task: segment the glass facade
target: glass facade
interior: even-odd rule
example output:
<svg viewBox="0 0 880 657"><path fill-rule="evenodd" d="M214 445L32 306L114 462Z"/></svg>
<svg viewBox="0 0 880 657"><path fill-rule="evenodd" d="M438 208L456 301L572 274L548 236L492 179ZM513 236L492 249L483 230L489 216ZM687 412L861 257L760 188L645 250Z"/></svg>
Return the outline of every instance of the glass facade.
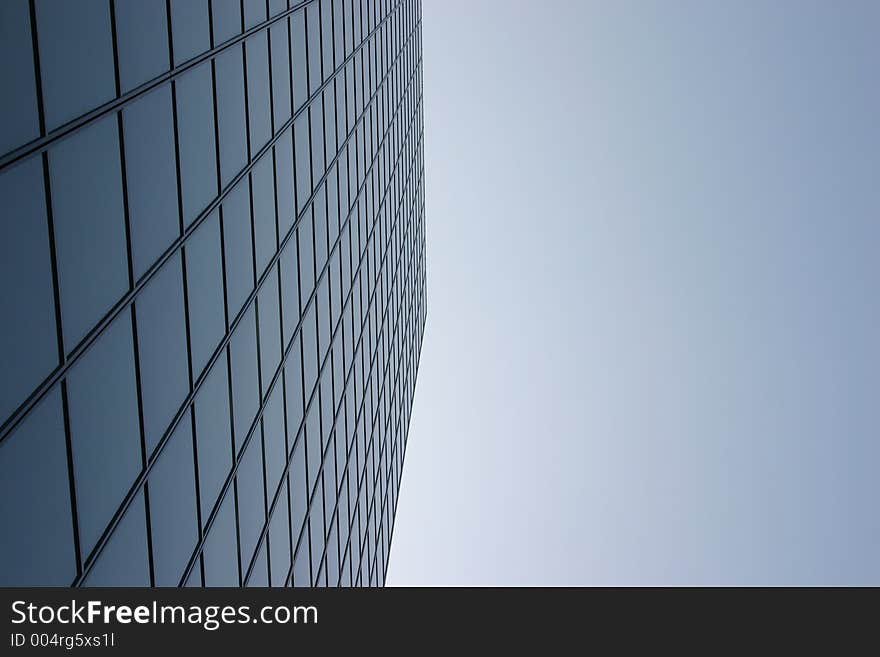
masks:
<svg viewBox="0 0 880 657"><path fill-rule="evenodd" d="M0 305L3 309L0 344L0 585L271 586L383 586L426 312L423 129L420 0L4 0L0 5L0 86L4 98L0 128Z"/></svg>

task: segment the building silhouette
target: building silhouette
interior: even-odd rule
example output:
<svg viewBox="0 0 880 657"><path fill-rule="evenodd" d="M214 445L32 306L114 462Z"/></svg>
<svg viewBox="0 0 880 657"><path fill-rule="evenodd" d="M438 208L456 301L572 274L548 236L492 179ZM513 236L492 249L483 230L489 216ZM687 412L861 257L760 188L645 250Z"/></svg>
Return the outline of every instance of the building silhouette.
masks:
<svg viewBox="0 0 880 657"><path fill-rule="evenodd" d="M0 338L0 585L260 586L381 586L384 582L426 310L420 0L79 0L6 0L0 4L0 88L4 97L0 127L0 306L3 310Z"/></svg>

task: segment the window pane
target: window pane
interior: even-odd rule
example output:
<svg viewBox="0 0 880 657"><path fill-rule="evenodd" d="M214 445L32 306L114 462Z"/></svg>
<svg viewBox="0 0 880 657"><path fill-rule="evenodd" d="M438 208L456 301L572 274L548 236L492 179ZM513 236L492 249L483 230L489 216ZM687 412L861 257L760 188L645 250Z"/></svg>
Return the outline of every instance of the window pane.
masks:
<svg viewBox="0 0 880 657"><path fill-rule="evenodd" d="M165 3L147 2L140 0L116 0L115 13L117 28L117 42L121 88L124 93L158 76L169 68L168 38Z"/></svg>
<svg viewBox="0 0 880 657"><path fill-rule="evenodd" d="M335 587L338 585L339 577L339 555L338 550L337 527L335 517L327 539L326 558L326 566L328 582L328 586Z"/></svg>
<svg viewBox="0 0 880 657"><path fill-rule="evenodd" d="M212 368L195 398L195 414L200 486L200 496L203 523L207 521L209 515L219 495L222 486L232 467L232 447L227 366L227 361L225 351Z"/></svg>
<svg viewBox="0 0 880 657"><path fill-rule="evenodd" d="M188 413L178 425L151 471L149 479L150 516L155 582L156 586L177 586L198 539L198 526L196 506L191 424L190 417Z"/></svg>
<svg viewBox="0 0 880 657"><path fill-rule="evenodd" d="M299 320L298 263L296 249L296 236L294 235L285 248L280 259L281 281L283 328L283 345L287 345Z"/></svg>
<svg viewBox="0 0 880 657"><path fill-rule="evenodd" d="M276 587L284 586L291 564L290 538L287 490L286 486L281 494L271 519L268 535L271 560L271 586Z"/></svg>
<svg viewBox="0 0 880 657"><path fill-rule="evenodd" d="M308 35L307 33L308 47L309 73L309 86L310 94L314 94L321 85L322 81L321 62L321 47L320 20L317 2L306 7Z"/></svg>
<svg viewBox="0 0 880 657"><path fill-rule="evenodd" d="M208 50L210 46L209 37L208 5L206 0L171 0L171 17L175 66L191 58Z"/></svg>
<svg viewBox="0 0 880 657"><path fill-rule="evenodd" d="M4 119L0 124L0 154L5 153L38 137L39 132L30 20L27 0L8 0L0 3L0 61L17 63L0 67L0 88L4 89Z"/></svg>
<svg viewBox="0 0 880 657"><path fill-rule="evenodd" d="M323 98L325 140L326 158L328 163L331 162L336 155L338 149L336 133L336 101L334 87L335 86L331 85L324 91Z"/></svg>
<svg viewBox="0 0 880 657"><path fill-rule="evenodd" d="M327 214L324 188L323 184L316 194L313 204L314 228L315 252L315 266L316 274L319 276L327 261L328 249Z"/></svg>
<svg viewBox="0 0 880 657"><path fill-rule="evenodd" d="M308 112L303 112L294 122L294 139L296 174L297 213L301 213L311 195L312 188L310 151L309 144L309 133Z"/></svg>
<svg viewBox="0 0 880 657"><path fill-rule="evenodd" d="M349 518L348 507L349 503L348 490L348 480L347 477L342 481L341 490L338 501L337 516L337 525L338 529L340 554L344 556L349 536Z"/></svg>
<svg viewBox="0 0 880 657"><path fill-rule="evenodd" d="M237 472L241 559L242 566L249 564L256 548L258 538L265 522L265 516L261 443L258 433L249 444L243 456Z"/></svg>
<svg viewBox="0 0 880 657"><path fill-rule="evenodd" d="M171 92L170 86L164 85L128 105L123 111L125 152L134 275L137 280L180 235Z"/></svg>
<svg viewBox="0 0 880 657"><path fill-rule="evenodd" d="M273 268L261 289L258 298L262 391L266 391L274 375L280 364L282 352L280 318L278 304L278 280L277 268Z"/></svg>
<svg viewBox="0 0 880 657"><path fill-rule="evenodd" d="M39 37L40 63L44 104L47 129L51 130L115 98L115 77L109 7L107 2L100 0L84 0L80 2L49 2L42 0L36 3L37 31Z"/></svg>
<svg viewBox="0 0 880 657"><path fill-rule="evenodd" d="M303 319L302 328L303 358L303 369L305 398L307 404L310 395L316 383L318 370L318 358L317 329L315 313L316 303L311 303Z"/></svg>
<svg viewBox="0 0 880 657"><path fill-rule="evenodd" d="M241 33L241 5L240 0L211 0L213 20L214 38L214 44L220 44Z"/></svg>
<svg viewBox="0 0 880 657"><path fill-rule="evenodd" d="M245 44L247 75L249 123L251 143L251 158L269 141L272 134L270 103L268 43L266 30L248 38Z"/></svg>
<svg viewBox="0 0 880 657"><path fill-rule="evenodd" d="M266 465L267 493L270 504L280 482L283 470L286 464L286 456L284 418L284 407L283 390L280 384L273 389L269 398L262 418Z"/></svg>
<svg viewBox="0 0 880 657"><path fill-rule="evenodd" d="M354 33L353 22L354 18L352 10L352 4L351 0L340 0L344 5L345 44L345 50L346 56L350 54L354 46Z"/></svg>
<svg viewBox="0 0 880 657"><path fill-rule="evenodd" d="M355 69L354 60L350 60L346 66L345 74L346 88L347 128L349 132L354 129L357 113L355 108L356 98L356 90Z"/></svg>
<svg viewBox="0 0 880 657"><path fill-rule="evenodd" d="M351 262L351 239L350 235L351 229L351 224L346 223L342 229L342 233L339 237L339 258L342 271L340 275L342 283L341 287L343 303L348 297L348 293L351 288L352 278L351 271L352 267Z"/></svg>
<svg viewBox="0 0 880 657"><path fill-rule="evenodd" d="M344 381L344 377L342 353L342 337L340 333L337 333L333 343L332 356L333 369L334 409L338 408L342 398ZM338 422L342 426L344 418L340 418Z"/></svg>
<svg viewBox="0 0 880 657"><path fill-rule="evenodd" d="M283 240L292 227L295 217L295 190L294 175L292 130L287 130L275 145L275 161L277 204L277 213L279 229L279 238Z"/></svg>
<svg viewBox="0 0 880 657"><path fill-rule="evenodd" d="M73 348L122 295L128 286L126 243L116 116L111 116L96 123L54 146L49 157L65 346L67 350Z"/></svg>
<svg viewBox="0 0 880 657"><path fill-rule="evenodd" d="M344 34L343 15L342 9L343 5L343 0L332 0L333 8L333 19L335 28L334 33L334 44L335 66L339 67L345 56L345 51L343 37Z"/></svg>
<svg viewBox="0 0 880 657"><path fill-rule="evenodd" d="M351 206L349 195L349 182L347 158L347 145L341 152L340 157L337 161L339 176L339 201L340 223L348 218L349 211Z"/></svg>
<svg viewBox="0 0 880 657"><path fill-rule="evenodd" d="M130 313L125 312L105 331L92 347L73 368L68 377L70 420L81 544L84 556L88 554L103 531L140 470L142 465Z"/></svg>
<svg viewBox="0 0 880 657"><path fill-rule="evenodd" d="M308 481L307 494L311 495L319 476L322 459L320 425L320 408L317 395L307 412L305 429L306 451L308 470Z"/></svg>
<svg viewBox="0 0 880 657"><path fill-rule="evenodd" d="M298 334L291 348L290 354L285 365L285 377L288 433L289 437L296 435L302 422L303 414L302 375L300 344L300 339Z"/></svg>
<svg viewBox="0 0 880 657"><path fill-rule="evenodd" d="M223 201L223 221L227 284L227 293L230 321L237 315L254 286L254 271L251 234L250 191L249 177L245 177L231 191Z"/></svg>
<svg viewBox="0 0 880 657"><path fill-rule="evenodd" d="M291 117L291 110L290 63L287 21L279 21L270 27L271 54L273 95L273 113L276 132Z"/></svg>
<svg viewBox="0 0 880 657"><path fill-rule="evenodd" d="M300 274L300 307L304 308L314 290L315 280L314 257L314 246L313 242L311 212L309 211L303 216L298 227L298 239Z"/></svg>
<svg viewBox="0 0 880 657"><path fill-rule="evenodd" d="M257 360L256 327L254 306L251 305L232 336L230 343L231 358L234 422L236 453L240 450L259 407L260 396Z"/></svg>
<svg viewBox="0 0 880 657"><path fill-rule="evenodd" d="M307 73L305 21L304 10L301 9L293 13L290 21L291 45L293 79L294 103L295 109L299 109L309 98Z"/></svg>
<svg viewBox="0 0 880 657"><path fill-rule="evenodd" d="M5 420L58 363L57 339L42 166L40 157L35 157L0 173L0 203L5 217L0 223L0 306L10 312L14 309L15 321L6 321L0 336L0 359L6 372L15 372L14 376L0 376L0 423Z"/></svg>
<svg viewBox="0 0 880 657"><path fill-rule="evenodd" d="M215 587L228 586L235 587L239 586L239 570L235 518L234 498L231 488L223 502L206 541L203 551L203 557L205 573L205 585Z"/></svg>
<svg viewBox="0 0 880 657"><path fill-rule="evenodd" d="M125 513L84 584L89 587L120 586L146 587L150 585L148 548L147 543L145 509L143 493L139 493Z"/></svg>
<svg viewBox="0 0 880 657"><path fill-rule="evenodd" d="M56 387L3 443L0 462L0 520L4 533L0 571L0 586L69 586L76 574L65 440L60 390Z"/></svg>
<svg viewBox="0 0 880 657"><path fill-rule="evenodd" d="M217 193L217 179L213 103L213 91L210 64L206 62L182 75L175 81L178 110L178 132L184 221L187 226L204 210Z"/></svg>
<svg viewBox="0 0 880 657"><path fill-rule="evenodd" d="M220 235L218 214L215 210L199 227L188 241L185 247L186 268L192 353L192 364L194 376L199 376L225 333Z"/></svg>
<svg viewBox="0 0 880 657"><path fill-rule="evenodd" d="M333 53L332 13L331 0L324 0L321 4L321 18L322 40L323 64L323 70L325 79L331 76L334 70Z"/></svg>
<svg viewBox="0 0 880 657"><path fill-rule="evenodd" d="M236 45L221 52L216 59L216 81L221 183L224 187L243 169L248 160L247 149L246 118L244 75L241 45Z"/></svg>
<svg viewBox="0 0 880 657"><path fill-rule="evenodd" d="M270 17L278 14L287 9L287 0L269 0L269 13Z"/></svg>
<svg viewBox="0 0 880 657"><path fill-rule="evenodd" d="M353 26L354 48L358 47L362 40L362 27L361 23L362 17L359 4L356 0L352 0Z"/></svg>
<svg viewBox="0 0 880 657"><path fill-rule="evenodd" d="M311 125L311 143L312 165L312 184L313 188L317 186L323 175L325 170L324 148L323 125L323 109L320 97L314 100L310 106L309 110Z"/></svg>
<svg viewBox="0 0 880 657"><path fill-rule="evenodd" d="M335 451L332 433L326 440L324 444L325 450L325 457L323 461L323 487L325 504L327 516L327 522L328 524L336 501L336 492ZM328 431L326 424L324 428L325 433Z"/></svg>
<svg viewBox="0 0 880 657"><path fill-rule="evenodd" d="M274 174L271 154L267 154L254 166L252 174L254 223L257 270L257 277L261 276L277 249L275 207L274 184Z"/></svg>
<svg viewBox="0 0 880 657"><path fill-rule="evenodd" d="M328 277L324 276L319 285L313 306L315 308L318 320L318 366L320 367L329 348L329 343L331 334L329 304L329 290Z"/></svg>
<svg viewBox="0 0 880 657"><path fill-rule="evenodd" d="M181 261L179 255L175 255L149 283L136 300L135 309L137 318L144 428L148 455L152 452L189 391L186 336Z"/></svg>
<svg viewBox="0 0 880 657"><path fill-rule="evenodd" d="M245 29L251 28L267 19L266 12L266 4L265 0L243 0L244 12Z"/></svg>

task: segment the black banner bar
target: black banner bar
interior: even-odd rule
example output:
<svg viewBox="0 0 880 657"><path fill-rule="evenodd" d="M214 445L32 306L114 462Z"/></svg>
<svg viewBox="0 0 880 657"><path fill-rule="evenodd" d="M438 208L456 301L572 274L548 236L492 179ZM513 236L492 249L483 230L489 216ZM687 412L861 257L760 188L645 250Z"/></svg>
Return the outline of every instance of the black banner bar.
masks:
<svg viewBox="0 0 880 657"><path fill-rule="evenodd" d="M529 639L553 643L572 640L583 646L601 636L619 647L672 636L697 637L710 630L715 641L741 643L746 636L789 629L801 639L836 618L851 628L869 622L875 591L855 589L744 589L412 588L404 589L1 589L3 629L0 653L12 655L32 651L90 651L136 654L166 650L252 650L256 648L322 648L331 654L347 646L411 645L416 653L436 642L449 645L481 638L495 645Z"/></svg>

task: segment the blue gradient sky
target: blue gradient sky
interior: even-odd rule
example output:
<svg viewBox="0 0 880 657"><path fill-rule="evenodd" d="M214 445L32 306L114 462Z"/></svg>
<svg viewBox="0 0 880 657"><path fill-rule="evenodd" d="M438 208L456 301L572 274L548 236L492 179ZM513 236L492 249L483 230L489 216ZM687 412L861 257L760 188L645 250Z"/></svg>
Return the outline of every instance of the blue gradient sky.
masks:
<svg viewBox="0 0 880 657"><path fill-rule="evenodd" d="M388 574L388 584L880 584L880 81L880 2L703 2L423 1L429 310Z"/></svg>

